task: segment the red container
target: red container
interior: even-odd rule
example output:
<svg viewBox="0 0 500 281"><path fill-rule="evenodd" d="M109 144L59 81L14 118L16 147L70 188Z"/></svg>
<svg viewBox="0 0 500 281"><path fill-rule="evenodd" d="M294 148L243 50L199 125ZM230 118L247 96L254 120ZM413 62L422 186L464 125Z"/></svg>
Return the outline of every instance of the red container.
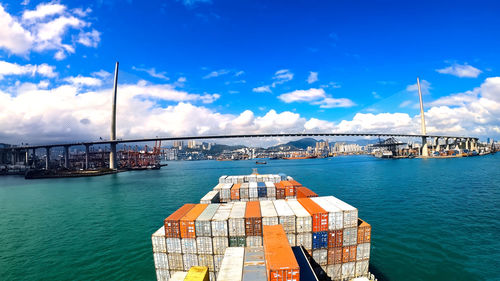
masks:
<svg viewBox="0 0 500 281"><path fill-rule="evenodd" d="M240 198L240 193L241 183L237 183L233 185L231 189L231 199L234 200L239 200Z"/></svg>
<svg viewBox="0 0 500 281"><path fill-rule="evenodd" d="M280 183L284 186L285 190L285 195L288 196L295 196L296 194L296 189L290 181L281 181Z"/></svg>
<svg viewBox="0 0 500 281"><path fill-rule="evenodd" d="M262 218L260 209L260 205L259 201L250 201L246 203L245 218L245 232L246 236L262 236Z"/></svg>
<svg viewBox="0 0 500 281"><path fill-rule="evenodd" d="M267 275L268 277L268 281L300 281L300 269L283 228L281 225L273 225L271 226L264 226L263 233L263 241Z"/></svg>
<svg viewBox="0 0 500 281"><path fill-rule="evenodd" d="M315 232L324 231L328 231L328 212L326 211L309 198L298 198L297 201L311 214L312 220L312 231Z"/></svg>
<svg viewBox="0 0 500 281"><path fill-rule="evenodd" d="M333 231L329 231L328 234L328 248L341 247L343 244L343 230L335 230Z"/></svg>
<svg viewBox="0 0 500 281"><path fill-rule="evenodd" d="M164 220L165 234L166 238L180 238L180 219L196 205L194 204L185 204L177 210Z"/></svg>
<svg viewBox="0 0 500 281"><path fill-rule="evenodd" d="M205 209L208 205L209 204L196 204L193 208L184 215L180 220L180 232L181 238L196 238L195 227L195 221L198 217Z"/></svg>
<svg viewBox="0 0 500 281"><path fill-rule="evenodd" d="M330 264L338 264L342 263L342 247L336 247L334 248L329 248L328 251L328 259L327 263Z"/></svg>
<svg viewBox="0 0 500 281"><path fill-rule="evenodd" d="M306 187L301 186L296 188L296 197L299 198L305 198L318 197L318 195L314 192L313 191Z"/></svg>
<svg viewBox="0 0 500 281"><path fill-rule="evenodd" d="M358 234L357 242L358 244L365 243L369 243L371 240L371 225L367 223L361 219L358 218L358 229L357 236Z"/></svg>
<svg viewBox="0 0 500 281"><path fill-rule="evenodd" d="M285 188L281 182L277 183L274 183L274 184L276 188L276 199L285 199L286 197L285 192Z"/></svg>
<svg viewBox="0 0 500 281"><path fill-rule="evenodd" d="M342 262L344 263L348 262L352 262L356 261L356 252L357 246L355 245L351 246L346 246L342 247Z"/></svg>

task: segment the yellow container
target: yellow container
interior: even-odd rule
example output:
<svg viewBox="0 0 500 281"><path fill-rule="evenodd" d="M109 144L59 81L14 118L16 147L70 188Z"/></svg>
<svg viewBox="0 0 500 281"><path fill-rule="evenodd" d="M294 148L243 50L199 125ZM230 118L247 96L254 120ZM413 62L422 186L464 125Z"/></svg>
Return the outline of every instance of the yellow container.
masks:
<svg viewBox="0 0 500 281"><path fill-rule="evenodd" d="M184 280L185 281L209 281L209 274L208 267L198 266L194 266L190 268L190 269Z"/></svg>

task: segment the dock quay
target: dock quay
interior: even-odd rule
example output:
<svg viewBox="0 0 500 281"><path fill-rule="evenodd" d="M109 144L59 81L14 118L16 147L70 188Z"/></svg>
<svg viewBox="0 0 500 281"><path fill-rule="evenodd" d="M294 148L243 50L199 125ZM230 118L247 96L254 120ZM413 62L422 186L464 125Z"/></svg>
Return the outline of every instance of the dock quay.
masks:
<svg viewBox="0 0 500 281"><path fill-rule="evenodd" d="M333 196L320 196L291 177L284 174L258 174L254 171L253 175L221 176L217 184L197 204L187 203L165 218L162 226L152 236L152 245L157 281L182 280L196 280L227 281L288 280L292 281L307 280L377 280L369 271L371 232L371 225L358 217L358 209ZM206 273L197 275L197 280L188 276L191 270Z"/></svg>

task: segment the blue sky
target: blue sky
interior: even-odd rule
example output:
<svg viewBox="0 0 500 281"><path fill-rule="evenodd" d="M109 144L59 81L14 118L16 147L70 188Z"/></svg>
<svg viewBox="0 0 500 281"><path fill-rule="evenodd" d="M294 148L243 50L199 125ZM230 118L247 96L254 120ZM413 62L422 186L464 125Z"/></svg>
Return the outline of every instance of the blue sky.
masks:
<svg viewBox="0 0 500 281"><path fill-rule="evenodd" d="M413 89L418 75L422 81L429 133L463 134L482 137L500 137L500 88L498 47L500 42L500 4L494 1L422 1L414 3L403 1L148 1L0 1L0 67L0 108L6 114L0 114L0 142L39 142L66 139L91 139L107 134L110 87L115 60L120 60L120 73L118 134L124 137L221 133L304 131L371 132L418 132L418 97Z"/></svg>

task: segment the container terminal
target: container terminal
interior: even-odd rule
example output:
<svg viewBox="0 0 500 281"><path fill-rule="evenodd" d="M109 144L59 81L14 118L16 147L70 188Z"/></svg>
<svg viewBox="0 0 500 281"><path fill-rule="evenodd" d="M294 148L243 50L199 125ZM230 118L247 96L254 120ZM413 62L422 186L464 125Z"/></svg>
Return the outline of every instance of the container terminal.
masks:
<svg viewBox="0 0 500 281"><path fill-rule="evenodd" d="M358 209L333 196L320 196L291 177L284 174L259 174L255 171L249 175L221 176L217 184L197 204L187 203L165 218L162 227L152 234L152 245L157 281L187 280L222 281L251 281L266 280L270 281L357 280L378 280L369 271L371 232L371 225L358 217Z"/></svg>

